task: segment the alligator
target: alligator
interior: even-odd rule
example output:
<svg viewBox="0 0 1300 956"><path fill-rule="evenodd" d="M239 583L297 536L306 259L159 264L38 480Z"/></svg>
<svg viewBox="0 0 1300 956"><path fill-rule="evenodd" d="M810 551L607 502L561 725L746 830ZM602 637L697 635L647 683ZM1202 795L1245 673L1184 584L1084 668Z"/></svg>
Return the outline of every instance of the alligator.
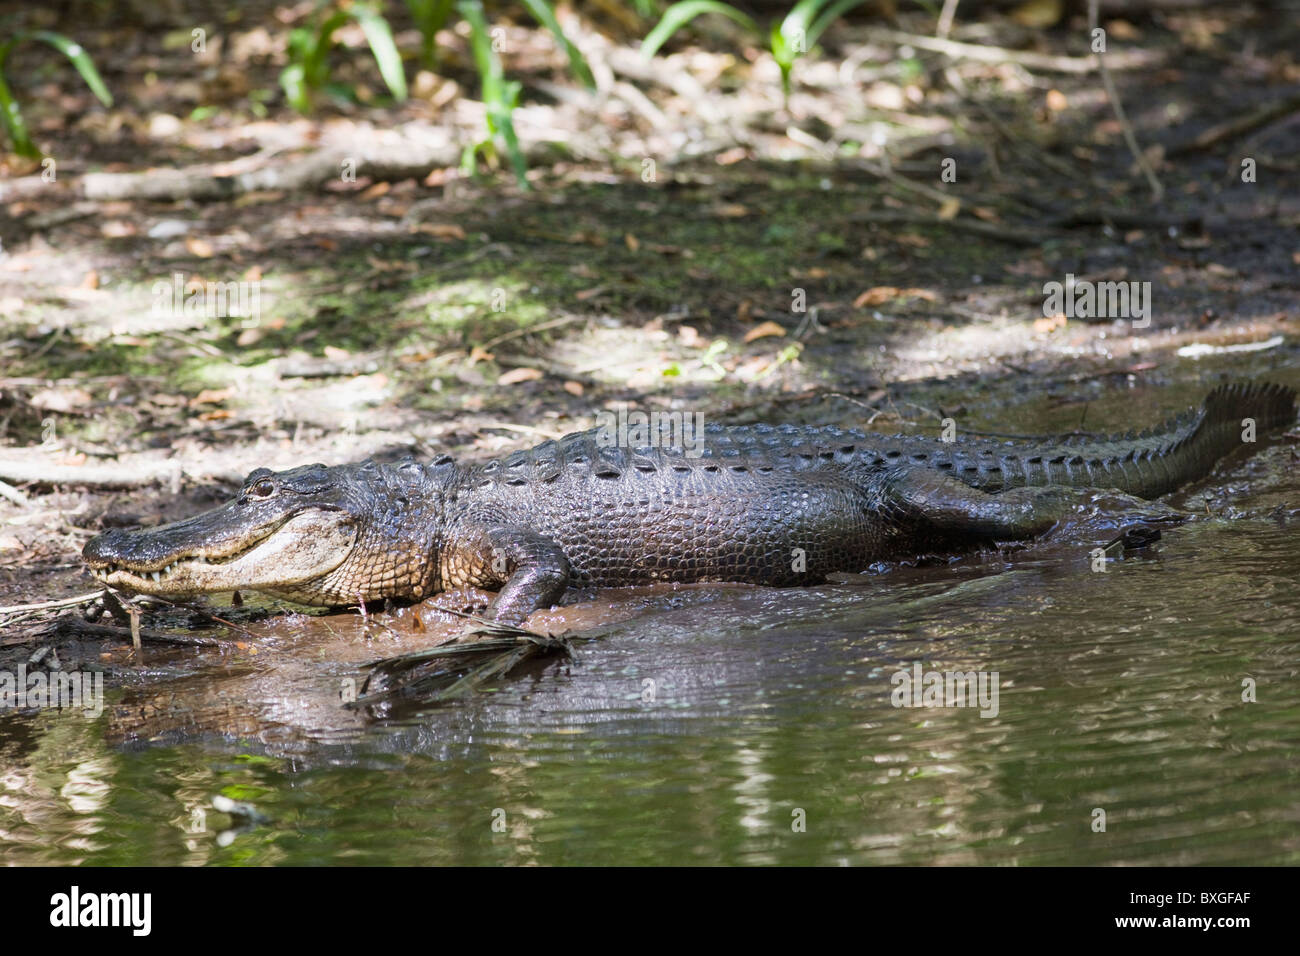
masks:
<svg viewBox="0 0 1300 956"><path fill-rule="evenodd" d="M262 467L249 474L235 500L194 517L151 529L104 531L86 544L83 555L97 579L110 586L157 596L253 589L306 605L338 607L388 600L415 602L458 586L497 590L487 616L503 624L521 624L532 611L556 604L569 586L604 587L670 582L740 582L777 587L821 583L834 572L861 572L883 562L1036 538L1098 500L1129 524L1186 520L1187 513L1150 501L1207 475L1217 462L1251 439L1295 422L1295 391L1279 385L1242 383L1220 386L1196 409L1141 434L1038 441L887 436L839 427L786 425L708 426L690 443L677 431L632 428L625 444L608 428L576 433L478 465L464 465L444 455L431 462L313 464L277 472Z"/></svg>

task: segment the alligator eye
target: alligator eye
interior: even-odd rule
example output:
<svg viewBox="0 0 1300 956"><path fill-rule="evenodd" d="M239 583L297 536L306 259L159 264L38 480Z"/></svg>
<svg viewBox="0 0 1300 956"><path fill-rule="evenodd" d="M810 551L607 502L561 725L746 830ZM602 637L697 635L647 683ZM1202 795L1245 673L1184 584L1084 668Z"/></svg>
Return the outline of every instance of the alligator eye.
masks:
<svg viewBox="0 0 1300 956"><path fill-rule="evenodd" d="M274 485L269 479L261 479L252 485L248 492L253 496L265 498L273 494L274 490Z"/></svg>

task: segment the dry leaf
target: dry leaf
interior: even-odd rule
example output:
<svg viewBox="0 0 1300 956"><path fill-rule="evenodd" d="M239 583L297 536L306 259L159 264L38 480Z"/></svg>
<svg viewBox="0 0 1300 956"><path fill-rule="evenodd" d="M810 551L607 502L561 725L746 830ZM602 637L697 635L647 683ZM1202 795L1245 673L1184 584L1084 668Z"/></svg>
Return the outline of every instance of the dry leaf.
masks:
<svg viewBox="0 0 1300 956"><path fill-rule="evenodd" d="M1010 17L1022 26L1039 29L1049 28L1057 24L1061 19L1064 13L1064 5L1063 0L1027 0L1010 13Z"/></svg>
<svg viewBox="0 0 1300 956"><path fill-rule="evenodd" d="M1123 19L1116 18L1108 21L1105 25L1106 32L1114 39L1129 41L1139 39L1142 34L1133 23Z"/></svg>
<svg viewBox="0 0 1300 956"><path fill-rule="evenodd" d="M1034 333L1046 334L1051 332L1058 328L1064 327L1067 323L1067 318L1063 313L1058 313L1050 317L1038 318L1033 324Z"/></svg>
<svg viewBox="0 0 1300 956"><path fill-rule="evenodd" d="M245 208L251 206L277 202L283 198L285 194L281 191L265 190L247 192L235 198L233 203L236 208Z"/></svg>
<svg viewBox="0 0 1300 956"><path fill-rule="evenodd" d="M211 258L214 254L214 250L211 244L205 240L193 237L187 237L185 240L185 246L192 256L199 258Z"/></svg>
<svg viewBox="0 0 1300 956"><path fill-rule="evenodd" d="M411 232L430 235L444 240L463 240L467 237L464 229L459 225L452 223L419 223L411 227Z"/></svg>
<svg viewBox="0 0 1300 956"><path fill-rule="evenodd" d="M367 256L367 263L377 272L396 272L412 270L416 268L414 264L401 261L384 261L372 256Z"/></svg>
<svg viewBox="0 0 1300 956"><path fill-rule="evenodd" d="M853 302L853 308L858 309L879 305L898 297L901 291L897 287L887 286L879 286L867 290L859 295Z"/></svg>
<svg viewBox="0 0 1300 956"><path fill-rule="evenodd" d="M631 252L636 253L640 247L640 243L636 236L628 232L624 237L625 244Z"/></svg>
<svg viewBox="0 0 1300 956"><path fill-rule="evenodd" d="M713 207L713 214L718 217L723 218L742 218L750 215L751 211L745 205L734 204L719 204Z"/></svg>
<svg viewBox="0 0 1300 956"><path fill-rule="evenodd" d="M1046 107L1053 112L1060 112L1068 109L1068 101L1066 96L1061 91L1054 89L1050 89L1046 95Z"/></svg>
<svg viewBox="0 0 1300 956"><path fill-rule="evenodd" d="M539 369L524 367L519 367L506 372L499 377L496 383L499 386L513 385L542 378L543 374Z"/></svg>
<svg viewBox="0 0 1300 956"><path fill-rule="evenodd" d="M580 397L584 394L585 390L584 386L579 382L571 380L567 380L562 384L563 389L570 394L575 396Z"/></svg>
<svg viewBox="0 0 1300 956"><path fill-rule="evenodd" d="M218 404L227 400L235 393L233 388L219 389L221 390L205 389L189 401L189 406L192 408L205 404Z"/></svg>
<svg viewBox="0 0 1300 956"><path fill-rule="evenodd" d="M92 396L83 389L75 388L51 388L37 390L26 403L34 408L45 411L60 412L68 412L74 409L88 405L92 402Z"/></svg>
<svg viewBox="0 0 1300 956"><path fill-rule="evenodd" d="M370 186L361 193L360 197L363 201L370 200L386 195L391 190L391 184L387 182L379 182Z"/></svg>
<svg viewBox="0 0 1300 956"><path fill-rule="evenodd" d="M780 325L772 321L767 321L749 330L744 337L744 342L748 343L763 337L780 336L786 336L786 330Z"/></svg>
<svg viewBox="0 0 1300 956"><path fill-rule="evenodd" d="M945 221L951 220L956 217L960 210L962 205L960 199L953 197L944 200L940 206L937 215L940 220Z"/></svg>
<svg viewBox="0 0 1300 956"><path fill-rule="evenodd" d="M756 380L768 370L772 363L768 357L757 357L739 365L734 372L735 376L741 380L748 382Z"/></svg>

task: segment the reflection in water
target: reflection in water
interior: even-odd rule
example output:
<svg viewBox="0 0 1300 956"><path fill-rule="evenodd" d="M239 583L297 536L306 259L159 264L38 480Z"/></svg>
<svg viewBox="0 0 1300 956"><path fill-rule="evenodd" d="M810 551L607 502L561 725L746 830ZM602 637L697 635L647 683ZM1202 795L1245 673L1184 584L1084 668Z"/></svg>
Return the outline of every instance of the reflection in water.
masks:
<svg viewBox="0 0 1300 956"><path fill-rule="evenodd" d="M139 675L112 694L100 719L56 713L0 716L0 857L6 863L746 863L1171 864L1300 862L1298 636L1300 564L1291 448L1277 445L1214 484L1211 510L1245 517L1199 521L1171 533L1151 552L1090 572L1086 550L1067 541L1005 557L989 556L805 590L777 591L731 586L612 592L532 620L539 629L594 628L604 639L580 647L578 662L544 662L487 693L403 722L377 725L341 706L340 689L361 662L428 645L449 622L413 629L409 611L367 631L350 615L262 622L265 637L231 653L209 649L153 651ZM999 672L998 716L981 717L977 708L899 708L891 705L892 675L918 661L926 671ZM270 821L252 826L211 808L215 793L253 804Z"/></svg>

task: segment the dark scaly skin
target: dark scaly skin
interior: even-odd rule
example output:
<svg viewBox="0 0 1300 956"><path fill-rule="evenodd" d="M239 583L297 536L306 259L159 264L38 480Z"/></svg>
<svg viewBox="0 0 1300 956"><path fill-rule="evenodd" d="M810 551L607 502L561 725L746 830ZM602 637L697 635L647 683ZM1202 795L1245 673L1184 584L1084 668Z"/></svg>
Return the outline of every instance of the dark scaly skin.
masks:
<svg viewBox="0 0 1300 956"><path fill-rule="evenodd" d="M601 442L596 431L574 434L482 465L462 466L445 457L430 464L308 466L274 474L263 468L251 474L237 500L192 519L152 530L104 532L86 545L85 558L102 581L151 594L254 588L311 605L338 606L385 599L416 600L454 587L473 586L500 590L488 614L510 624L558 601L569 585L619 586L664 582L741 582L777 586L820 583L829 573L861 571L875 562L1039 536L1081 503L1080 489L1113 489L1134 517L1171 515L1141 504L1206 475L1218 460L1242 446L1242 419L1253 418L1260 435L1295 421L1295 393L1279 385L1233 385L1213 391L1202 407L1147 433L1090 441L943 441L810 426L707 426L699 458L658 442L617 448ZM156 582L150 573L169 566Z"/></svg>

